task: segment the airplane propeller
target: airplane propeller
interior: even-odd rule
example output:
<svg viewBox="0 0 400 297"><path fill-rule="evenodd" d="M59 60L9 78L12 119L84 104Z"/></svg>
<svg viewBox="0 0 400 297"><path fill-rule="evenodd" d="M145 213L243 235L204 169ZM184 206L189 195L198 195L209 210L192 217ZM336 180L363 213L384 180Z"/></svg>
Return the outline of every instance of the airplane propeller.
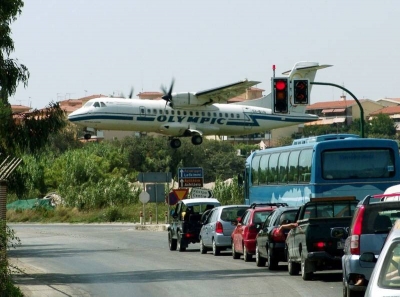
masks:
<svg viewBox="0 0 400 297"><path fill-rule="evenodd" d="M132 87L128 98L131 99L132 99L134 91L134 88Z"/></svg>
<svg viewBox="0 0 400 297"><path fill-rule="evenodd" d="M163 85L162 84L161 89L164 95L161 98L167 101L168 102L172 103L172 93L174 84L174 80L173 78L169 89L167 93L167 91L166 87Z"/></svg>

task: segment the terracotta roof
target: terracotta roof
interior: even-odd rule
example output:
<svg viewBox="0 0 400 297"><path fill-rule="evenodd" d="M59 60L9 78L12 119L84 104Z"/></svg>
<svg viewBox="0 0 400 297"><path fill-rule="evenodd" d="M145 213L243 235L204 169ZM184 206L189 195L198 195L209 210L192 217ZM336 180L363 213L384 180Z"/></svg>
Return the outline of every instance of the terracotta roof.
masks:
<svg viewBox="0 0 400 297"><path fill-rule="evenodd" d="M28 111L32 108L31 107L20 105L11 105L11 109L13 113L19 113Z"/></svg>
<svg viewBox="0 0 400 297"><path fill-rule="evenodd" d="M390 114L388 115L395 114L399 114L400 112L400 106L392 106L390 107L386 107L376 111L370 113L369 115L376 115L381 113L384 114Z"/></svg>
<svg viewBox="0 0 400 297"><path fill-rule="evenodd" d="M324 109L325 109L346 108L353 105L357 104L358 103L354 100L344 100L340 101L336 101L320 102L315 103L308 106L307 105L307 110ZM363 102L367 100L364 99L359 99L359 102Z"/></svg>

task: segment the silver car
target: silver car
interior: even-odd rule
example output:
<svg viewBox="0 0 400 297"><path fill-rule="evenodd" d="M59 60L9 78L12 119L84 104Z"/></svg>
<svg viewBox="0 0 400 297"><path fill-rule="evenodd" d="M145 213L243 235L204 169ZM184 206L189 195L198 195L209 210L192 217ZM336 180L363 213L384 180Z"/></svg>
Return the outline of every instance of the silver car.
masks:
<svg viewBox="0 0 400 297"><path fill-rule="evenodd" d="M397 220L388 236L384 246L377 261L374 253L370 252L363 253L360 257L360 261L367 263L376 263L366 290L365 297L372 297L395 296L400 296L400 220Z"/></svg>
<svg viewBox="0 0 400 297"><path fill-rule="evenodd" d="M215 256L220 254L220 251L231 247L232 244L231 239L231 235L237 223L237 218L241 217L246 210L251 206L247 205L228 205L226 206L220 206L213 209L209 212L208 216L204 219L199 238L200 240L200 252L203 254L210 250L211 250Z"/></svg>

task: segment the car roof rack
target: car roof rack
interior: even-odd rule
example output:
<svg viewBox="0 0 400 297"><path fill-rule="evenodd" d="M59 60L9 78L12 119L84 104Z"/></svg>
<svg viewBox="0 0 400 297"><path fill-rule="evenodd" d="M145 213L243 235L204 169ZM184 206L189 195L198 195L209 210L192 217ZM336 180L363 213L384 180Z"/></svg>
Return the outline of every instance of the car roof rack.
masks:
<svg viewBox="0 0 400 297"><path fill-rule="evenodd" d="M288 204L286 203L252 203L249 207L253 209L257 207L270 206L274 206L279 207L288 206Z"/></svg>

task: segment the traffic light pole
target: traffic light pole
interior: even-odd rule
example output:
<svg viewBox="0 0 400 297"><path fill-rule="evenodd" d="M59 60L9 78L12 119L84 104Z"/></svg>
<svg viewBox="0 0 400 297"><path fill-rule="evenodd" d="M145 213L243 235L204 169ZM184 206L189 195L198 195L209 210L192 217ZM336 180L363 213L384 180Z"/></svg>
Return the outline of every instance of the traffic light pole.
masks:
<svg viewBox="0 0 400 297"><path fill-rule="evenodd" d="M324 85L333 86L341 89L345 91L353 97L357 103L359 108L360 108L360 128L361 138L363 138L365 137L364 132L364 113L363 108L360 103L359 101L350 91L343 87L339 85L331 83L319 82L310 82L310 84L319 85Z"/></svg>

